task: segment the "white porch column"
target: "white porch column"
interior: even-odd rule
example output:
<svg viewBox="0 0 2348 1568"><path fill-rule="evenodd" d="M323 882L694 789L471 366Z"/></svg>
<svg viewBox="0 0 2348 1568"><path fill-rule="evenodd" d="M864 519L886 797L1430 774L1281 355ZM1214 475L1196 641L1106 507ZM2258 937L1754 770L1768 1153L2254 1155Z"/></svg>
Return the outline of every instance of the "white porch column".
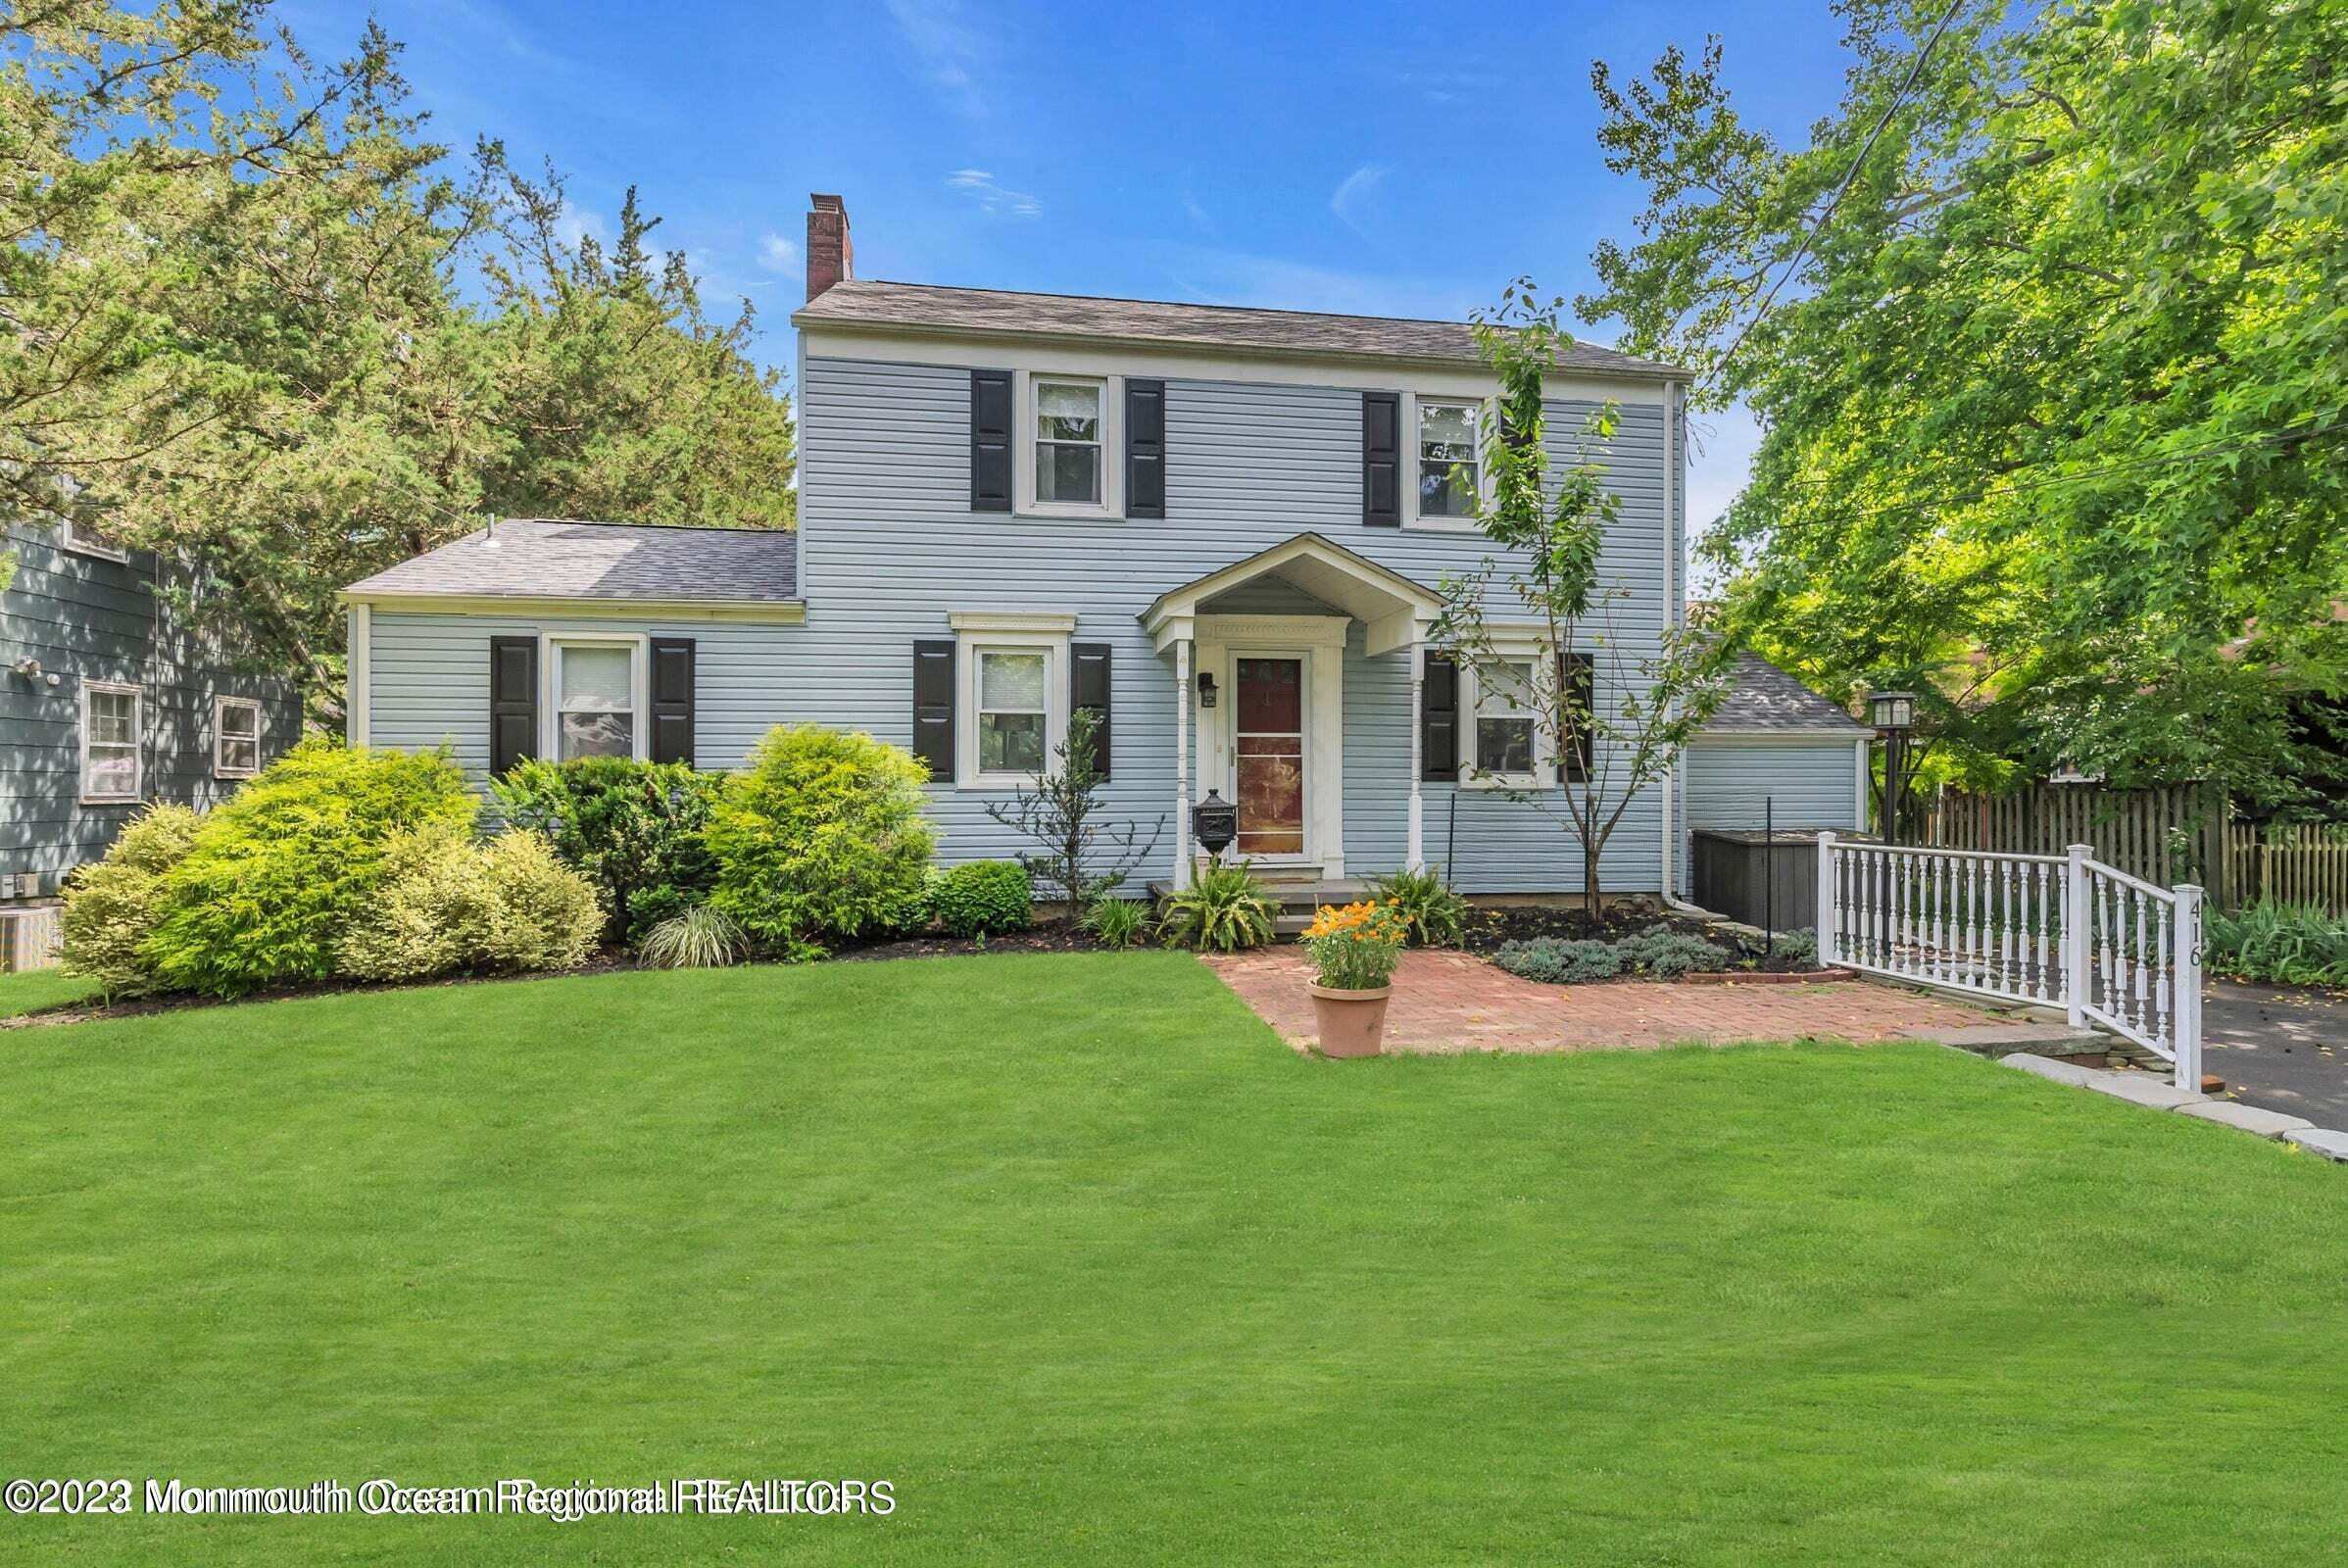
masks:
<svg viewBox="0 0 2348 1568"><path fill-rule="evenodd" d="M1175 864L1172 884L1177 891L1189 887L1192 873L1191 821L1189 760L1191 721L1192 639L1185 637L1175 643L1177 686L1177 800L1175 809Z"/></svg>
<svg viewBox="0 0 2348 1568"><path fill-rule="evenodd" d="M1410 654L1411 712L1408 754L1409 767L1406 866L1414 871L1424 865L1423 821L1421 779L1423 771L1422 743L1425 644L1422 638L1413 642Z"/></svg>

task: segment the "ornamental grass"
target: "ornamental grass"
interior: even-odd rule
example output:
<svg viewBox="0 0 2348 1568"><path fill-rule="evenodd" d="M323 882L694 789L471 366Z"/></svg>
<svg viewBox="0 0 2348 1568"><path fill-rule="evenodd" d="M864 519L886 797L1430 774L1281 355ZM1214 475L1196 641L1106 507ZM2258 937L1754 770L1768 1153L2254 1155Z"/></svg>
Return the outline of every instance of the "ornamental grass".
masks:
<svg viewBox="0 0 2348 1568"><path fill-rule="evenodd" d="M1373 990L1389 985L1410 928L1398 899L1381 902L1359 902L1337 907L1322 906L1300 939L1315 960L1318 985L1332 990Z"/></svg>

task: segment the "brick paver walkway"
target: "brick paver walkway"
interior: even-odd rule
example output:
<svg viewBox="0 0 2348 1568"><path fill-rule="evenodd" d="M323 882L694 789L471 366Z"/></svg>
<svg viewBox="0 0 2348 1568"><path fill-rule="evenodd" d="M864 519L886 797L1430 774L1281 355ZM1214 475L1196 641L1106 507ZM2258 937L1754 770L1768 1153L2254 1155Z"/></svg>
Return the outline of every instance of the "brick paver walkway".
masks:
<svg viewBox="0 0 2348 1568"><path fill-rule="evenodd" d="M1988 1015L1966 1004L1861 982L1735 986L1626 982L1559 987L1523 980L1466 953L1418 950L1403 955L1388 1015L1384 1048L1392 1052L1436 1053L1474 1051L1527 1052L1818 1038L1869 1043L1907 1038L1922 1030L1979 1025ZM1307 956L1296 945L1205 958L1224 982L1299 1050L1316 1039Z"/></svg>

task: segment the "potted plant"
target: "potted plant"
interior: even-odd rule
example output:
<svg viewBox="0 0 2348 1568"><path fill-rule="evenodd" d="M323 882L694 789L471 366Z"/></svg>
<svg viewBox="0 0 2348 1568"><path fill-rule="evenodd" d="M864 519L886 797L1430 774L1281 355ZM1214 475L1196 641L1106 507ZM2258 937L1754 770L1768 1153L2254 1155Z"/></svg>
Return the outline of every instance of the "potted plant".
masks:
<svg viewBox="0 0 2348 1568"><path fill-rule="evenodd" d="M1320 1053L1337 1058L1379 1054L1393 973L1408 934L1408 921L1395 899L1381 903L1363 902L1339 907L1321 906L1301 939L1313 958L1317 977L1308 987L1317 1013Z"/></svg>

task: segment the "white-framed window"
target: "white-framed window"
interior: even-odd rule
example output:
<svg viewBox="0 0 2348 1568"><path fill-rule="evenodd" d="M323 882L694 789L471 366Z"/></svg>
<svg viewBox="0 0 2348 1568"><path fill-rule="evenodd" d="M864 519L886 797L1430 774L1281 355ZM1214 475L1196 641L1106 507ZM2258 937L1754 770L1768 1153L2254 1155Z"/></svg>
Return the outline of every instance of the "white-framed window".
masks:
<svg viewBox="0 0 2348 1568"><path fill-rule="evenodd" d="M1533 644L1506 642L1498 650L1495 664L1477 664L1462 659L1458 666L1459 700L1464 716L1460 749L1462 782L1475 788L1546 789L1557 783L1556 749L1545 710L1554 666L1551 658Z"/></svg>
<svg viewBox="0 0 2348 1568"><path fill-rule="evenodd" d="M111 543L85 526L70 518L62 524L61 543L69 551L117 562L127 562L127 551Z"/></svg>
<svg viewBox="0 0 2348 1568"><path fill-rule="evenodd" d="M549 634L543 638L542 755L559 761L597 755L647 760L649 752L647 639L633 634Z"/></svg>
<svg viewBox="0 0 2348 1568"><path fill-rule="evenodd" d="M1013 372L1019 460L1014 464L1014 511L1031 515L1104 518L1119 515L1124 506L1122 378L1072 374L1038 369Z"/></svg>
<svg viewBox="0 0 2348 1568"><path fill-rule="evenodd" d="M1056 612L1003 612L951 613L957 640L956 784L966 788L1005 788L1032 783L1038 773L1051 769L1053 751L1065 738L1069 701L1069 639L1076 617Z"/></svg>
<svg viewBox="0 0 2348 1568"><path fill-rule="evenodd" d="M1039 504L1098 507L1104 505L1104 383L1038 375L1031 380L1034 414L1035 495Z"/></svg>
<svg viewBox="0 0 2348 1568"><path fill-rule="evenodd" d="M1469 519L1476 513L1481 484L1480 438L1483 405L1475 400L1423 397L1417 399L1417 514L1423 518Z"/></svg>
<svg viewBox="0 0 2348 1568"><path fill-rule="evenodd" d="M80 686L80 715L79 799L86 804L134 803L141 799L143 784L143 688L133 684L84 680Z"/></svg>
<svg viewBox="0 0 2348 1568"><path fill-rule="evenodd" d="M224 778L251 777L259 771L261 759L262 711L259 701L220 695L215 702L215 776Z"/></svg>

